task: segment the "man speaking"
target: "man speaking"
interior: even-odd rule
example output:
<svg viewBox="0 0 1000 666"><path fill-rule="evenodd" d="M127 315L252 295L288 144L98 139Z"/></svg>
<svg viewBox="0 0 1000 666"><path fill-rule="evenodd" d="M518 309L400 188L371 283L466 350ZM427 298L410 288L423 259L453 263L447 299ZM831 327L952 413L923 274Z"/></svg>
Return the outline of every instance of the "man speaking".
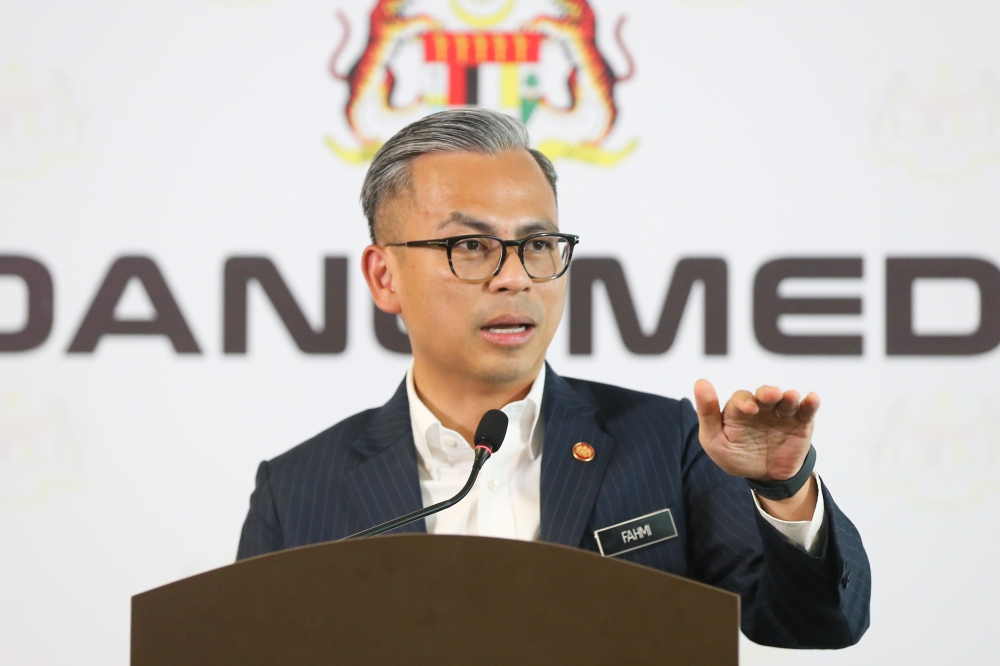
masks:
<svg viewBox="0 0 1000 666"><path fill-rule="evenodd" d="M499 408L509 417L507 436L467 498L443 512L396 530L547 541L599 552L727 589L741 595L742 631L754 642L782 647L835 648L856 644L869 625L870 569L859 534L812 470L816 455L810 442L820 398L770 386L735 393L722 409L712 384L702 379L694 387L696 409L690 403L557 375L544 359L564 310L567 270L578 238L559 230L555 171L547 158L530 148L526 127L505 115L473 107L433 114L402 129L378 151L365 178L361 198L373 241L362 256L362 269L377 308L403 317L411 343L414 361L394 396L382 407L356 414L259 467L237 558L342 538L456 495L468 479L474 461L473 434L484 412Z"/></svg>

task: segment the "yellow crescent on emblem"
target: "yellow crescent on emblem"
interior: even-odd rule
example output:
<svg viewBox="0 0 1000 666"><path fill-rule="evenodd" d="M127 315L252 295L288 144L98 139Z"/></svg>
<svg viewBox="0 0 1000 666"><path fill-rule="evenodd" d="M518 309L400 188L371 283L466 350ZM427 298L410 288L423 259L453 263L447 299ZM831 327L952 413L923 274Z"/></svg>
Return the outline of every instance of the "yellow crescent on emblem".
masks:
<svg viewBox="0 0 1000 666"><path fill-rule="evenodd" d="M450 0L451 8L460 19L470 25L480 28L484 28L492 26L503 20L510 12L515 4L515 0L509 0L497 11L492 14L485 15L481 15L471 12L462 6L460 0Z"/></svg>

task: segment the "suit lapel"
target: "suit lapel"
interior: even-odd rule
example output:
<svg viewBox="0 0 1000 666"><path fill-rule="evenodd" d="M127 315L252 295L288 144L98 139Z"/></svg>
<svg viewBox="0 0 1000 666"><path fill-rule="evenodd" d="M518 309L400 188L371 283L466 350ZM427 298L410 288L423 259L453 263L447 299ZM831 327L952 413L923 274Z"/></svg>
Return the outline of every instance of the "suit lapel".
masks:
<svg viewBox="0 0 1000 666"><path fill-rule="evenodd" d="M419 482L417 457L412 432L405 380L391 400L377 411L365 432L354 444L354 450L365 459L345 477L345 488L349 530L346 536L393 519L423 507ZM426 532L425 522L421 520L393 531L392 533Z"/></svg>
<svg viewBox="0 0 1000 666"><path fill-rule="evenodd" d="M541 540L576 547L580 546L586 526L592 512L607 465L615 447L615 439L604 431L598 421L596 407L577 393L570 385L547 366L546 383L543 396L544 433L541 478ZM593 446L596 454L593 460L584 463L573 456L573 447L579 442L585 442Z"/></svg>
<svg viewBox="0 0 1000 666"><path fill-rule="evenodd" d="M616 441L601 428L595 406L579 394L548 366L542 404L544 431L541 478L541 541L576 547L580 545ZM377 411L364 434L354 444L354 450L365 459L345 477L345 486L348 529L345 536L419 509L423 506L405 380L391 400ZM596 454L593 460L585 463L574 458L572 451L578 441L593 445ZM426 532L425 522L421 520L392 532Z"/></svg>

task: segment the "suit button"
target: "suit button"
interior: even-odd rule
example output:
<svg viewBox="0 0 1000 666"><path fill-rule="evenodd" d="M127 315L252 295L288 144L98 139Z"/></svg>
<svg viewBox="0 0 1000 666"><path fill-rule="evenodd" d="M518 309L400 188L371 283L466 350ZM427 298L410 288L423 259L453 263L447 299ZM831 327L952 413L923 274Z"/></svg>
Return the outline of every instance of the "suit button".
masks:
<svg viewBox="0 0 1000 666"><path fill-rule="evenodd" d="M846 589L848 586L850 581L851 573L848 569L843 574L840 581L842 588Z"/></svg>

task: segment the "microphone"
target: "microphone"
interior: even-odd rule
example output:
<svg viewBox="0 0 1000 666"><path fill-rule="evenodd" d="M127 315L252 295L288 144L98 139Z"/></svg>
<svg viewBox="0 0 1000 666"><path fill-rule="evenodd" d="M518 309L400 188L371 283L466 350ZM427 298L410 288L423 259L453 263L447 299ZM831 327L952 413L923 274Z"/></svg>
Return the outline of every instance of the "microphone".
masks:
<svg viewBox="0 0 1000 666"><path fill-rule="evenodd" d="M468 494L473 486L483 465L500 447L505 437L508 424L508 417L502 411L494 409L485 413L477 427L474 439L475 456L471 473L467 482L457 495L449 499L357 533L341 540L346 540L374 536L389 531L439 512L456 504Z"/></svg>

